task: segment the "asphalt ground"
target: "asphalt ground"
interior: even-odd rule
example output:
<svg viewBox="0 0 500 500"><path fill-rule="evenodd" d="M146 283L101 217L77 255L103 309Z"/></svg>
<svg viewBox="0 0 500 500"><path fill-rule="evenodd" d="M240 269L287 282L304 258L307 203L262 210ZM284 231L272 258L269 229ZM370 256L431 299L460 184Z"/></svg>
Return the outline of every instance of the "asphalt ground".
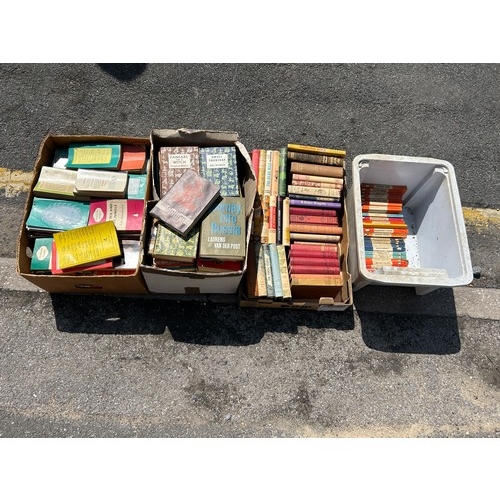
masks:
<svg viewBox="0 0 500 500"><path fill-rule="evenodd" d="M338 65L87 64L0 65L0 259L2 315L0 321L0 435L9 438L132 438L371 438L497 438L500 432L500 368L498 227L499 66L470 64ZM369 286L355 293L353 309L340 313L240 309L232 298L200 297L197 301L170 300L166 297L84 296L52 295L34 288L15 274L16 242L32 169L40 142L46 133L148 136L151 129L180 127L237 131L246 148L275 148L292 141L347 149L347 166L357 154L378 153L432 157L449 161L455 168L466 223L472 262L478 274L469 287L439 290L420 298L411 288Z"/></svg>

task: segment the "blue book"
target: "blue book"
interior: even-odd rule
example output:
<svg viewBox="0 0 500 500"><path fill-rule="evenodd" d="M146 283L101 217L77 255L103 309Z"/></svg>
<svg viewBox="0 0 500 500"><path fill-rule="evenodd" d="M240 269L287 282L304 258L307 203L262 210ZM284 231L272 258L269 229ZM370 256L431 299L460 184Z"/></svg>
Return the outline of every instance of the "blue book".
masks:
<svg viewBox="0 0 500 500"><path fill-rule="evenodd" d="M236 150L235 146L216 146L212 147L199 147L199 160L200 174L219 186L221 196L226 197L233 197L242 195L239 183Z"/></svg>
<svg viewBox="0 0 500 500"><path fill-rule="evenodd" d="M275 243L268 244L270 256L271 264L272 277L274 288L274 296L277 298L283 298L283 292L281 278L281 273L278 254L277 248Z"/></svg>
<svg viewBox="0 0 500 500"><path fill-rule="evenodd" d="M147 179L147 174L136 174L128 173L128 183L127 187L126 198L131 199L146 199Z"/></svg>
<svg viewBox="0 0 500 500"><path fill-rule="evenodd" d="M34 197L30 211L26 223L26 230L31 231L41 230L48 232L54 232L67 230L87 226L90 212L90 206L89 202L82 201L51 199Z"/></svg>
<svg viewBox="0 0 500 500"><path fill-rule="evenodd" d="M267 292L267 296L271 298L275 297L274 283L272 271L272 267L270 251L269 244L262 244L261 248L262 248L264 264L265 275Z"/></svg>

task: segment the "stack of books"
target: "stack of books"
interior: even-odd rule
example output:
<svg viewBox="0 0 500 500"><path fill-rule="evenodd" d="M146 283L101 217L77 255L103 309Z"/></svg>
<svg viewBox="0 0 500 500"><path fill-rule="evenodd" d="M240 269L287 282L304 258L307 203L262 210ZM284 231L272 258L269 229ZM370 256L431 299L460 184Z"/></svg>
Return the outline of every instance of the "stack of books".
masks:
<svg viewBox="0 0 500 500"><path fill-rule="evenodd" d="M139 268L140 236L142 230L147 192L147 150L145 144L96 143L75 143L63 148L56 148L50 164L42 167L33 189L33 199L26 222L27 235L34 241L30 268L31 272L39 274L91 275L112 274L133 274Z"/></svg>
<svg viewBox="0 0 500 500"><path fill-rule="evenodd" d="M407 186L401 185L387 185L368 183L362 183L361 187L362 207L362 217L364 238L365 260L366 268L370 273L384 266L397 267L408 267L408 263L405 240L409 232L403 213L403 196L407 190Z"/></svg>

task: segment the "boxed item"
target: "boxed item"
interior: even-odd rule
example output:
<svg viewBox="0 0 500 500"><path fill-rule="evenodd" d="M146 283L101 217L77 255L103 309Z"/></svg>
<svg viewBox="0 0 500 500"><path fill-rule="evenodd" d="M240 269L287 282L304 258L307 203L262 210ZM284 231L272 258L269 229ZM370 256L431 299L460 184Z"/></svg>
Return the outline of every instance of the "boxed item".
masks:
<svg viewBox="0 0 500 500"><path fill-rule="evenodd" d="M28 195L17 245L17 271L19 275L48 292L59 293L147 293L147 288L140 270L140 250L144 233L146 203L151 195L150 141L148 137L135 137L92 135L57 135L49 134L42 141L34 167L32 184ZM110 212L125 214L122 227L118 225L120 240L119 255L116 251L107 258L87 265L61 270L59 257L55 251L55 244L50 242L52 235L43 233L48 227L47 222L49 213L57 214L60 234L90 222L91 200L96 203L97 209L93 215L101 220L94 220L88 224L104 223ZM97 191L91 193L76 192L76 180L79 172L89 171L79 166L85 166L86 147L90 144L110 144L108 154L103 154L99 167L92 165L92 169L118 173L110 180L104 180L114 191L104 193ZM87 252L97 252L102 242L97 240L94 245L86 236L80 241L77 234L70 244L76 244L85 261L84 245ZM89 180L88 175L82 182L86 190L95 183L100 185L104 182L102 178ZM114 184L117 178L120 182L126 170L130 178L126 186ZM135 207L134 220L127 218L129 206ZM92 227L99 240L104 233L99 231L101 225ZM72 158L67 149L81 156ZM121 146L119 154L114 148L117 143ZM34 210L35 199L39 211ZM79 211L85 205L87 212ZM64 218L64 229L60 224ZM105 230L109 222L102 226ZM76 145L74 150L69 145Z"/></svg>
<svg viewBox="0 0 500 500"><path fill-rule="evenodd" d="M252 237L246 274L239 291L239 302L241 307L284 308L293 308L326 311L343 311L353 305L351 279L348 269L349 236L347 210L345 206L345 151L294 144L274 150L252 150L253 167L258 173L258 183Z"/></svg>
<svg viewBox="0 0 500 500"><path fill-rule="evenodd" d="M251 233L256 185L256 179L249 154L236 132L181 129L153 129L150 136L151 148L153 189L148 208L145 244L141 268L148 290L153 293L189 295L196 294L235 294L245 273L247 264L247 251ZM154 218L148 213L161 201L166 201L164 197L167 192L180 178L186 169L194 168L205 177L217 181L214 176L221 165L224 170L224 187L221 191L222 201L214 203L195 226L193 230L196 234L181 235L171 245L183 245L181 261L173 265L177 261L166 252L167 257L161 259L161 253L154 253L154 247L164 228L154 225ZM227 210L237 205L228 201L233 197L244 198L243 209L237 208L243 218L245 228L241 232L242 242L237 245L244 245L244 256L240 255L240 267L235 270L233 264L223 269L215 269L218 264L213 258L201 263L196 254L199 236L196 231L211 211L220 210L225 202ZM229 246L225 235L212 238L218 241L219 248ZM209 157L205 154L208 148L213 148L214 155ZM166 206L169 211L175 210L175 206ZM227 216L232 220L234 214L228 213ZM187 190L187 195L193 195Z"/></svg>
<svg viewBox="0 0 500 500"><path fill-rule="evenodd" d="M425 294L438 288L466 285L472 281L473 273L461 203L453 166L447 161L432 158L370 154L355 156L352 165L352 187L348 195L350 246L349 269L352 275L354 291L370 284L415 287L416 294ZM380 208L380 203L385 203L386 220L397 221L400 216L404 230L396 229L392 222L377 234L370 226L377 217L372 217ZM374 193L382 194L380 186L385 186L386 193L378 203L368 196ZM370 258L378 255L383 257L378 259L378 265L373 266ZM375 212L368 212L375 206Z"/></svg>

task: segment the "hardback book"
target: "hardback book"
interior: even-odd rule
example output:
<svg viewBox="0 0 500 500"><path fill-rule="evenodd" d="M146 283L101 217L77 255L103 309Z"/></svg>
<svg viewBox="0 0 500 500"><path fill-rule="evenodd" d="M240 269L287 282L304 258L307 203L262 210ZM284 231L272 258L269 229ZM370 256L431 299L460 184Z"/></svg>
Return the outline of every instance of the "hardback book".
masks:
<svg viewBox="0 0 500 500"><path fill-rule="evenodd" d="M198 257L196 261L197 270L200 272L220 273L223 272L234 272L241 271L243 266L243 261L222 260L216 259L207 259Z"/></svg>
<svg viewBox="0 0 500 500"><path fill-rule="evenodd" d="M279 149L279 163L278 186L278 196L285 197L287 193L287 148L283 147Z"/></svg>
<svg viewBox="0 0 500 500"><path fill-rule="evenodd" d="M47 198L73 200L83 200L88 199L88 197L75 194L75 188L77 175L77 171L73 170L52 167L50 166L42 166L37 182L33 188L33 194L38 197L43 197Z"/></svg>
<svg viewBox="0 0 500 500"><path fill-rule="evenodd" d="M279 172L280 154L279 150L272 150L272 161L271 180L270 195L276 197L279 193Z"/></svg>
<svg viewBox="0 0 500 500"><path fill-rule="evenodd" d="M324 177L339 178L343 179L344 175L344 167L324 165L312 163L307 163L295 161L291 161L290 171L292 175L295 173L312 175L316 175Z"/></svg>
<svg viewBox="0 0 500 500"><path fill-rule="evenodd" d="M302 241L313 242L320 242L327 243L340 242L341 238L341 235L328 234L308 233L300 233L290 232L290 240L294 242Z"/></svg>
<svg viewBox="0 0 500 500"><path fill-rule="evenodd" d="M257 293L259 297L265 297L268 295L267 288L266 273L265 269L264 254L263 244L257 241L254 245L255 253L256 271L257 289Z"/></svg>
<svg viewBox="0 0 500 500"><path fill-rule="evenodd" d="M253 149L251 153L252 165L253 170L254 170L255 179L257 179L258 181L259 175L260 154L261 149Z"/></svg>
<svg viewBox="0 0 500 500"><path fill-rule="evenodd" d="M340 198L341 194L341 190L336 188L326 188L305 186L289 185L288 188L288 194L299 194L317 197L332 198L336 200Z"/></svg>
<svg viewBox="0 0 500 500"><path fill-rule="evenodd" d="M338 247L337 245L319 245L299 244L295 243L290 246L289 253L290 257L301 257L314 259L315 258L339 258Z"/></svg>
<svg viewBox="0 0 500 500"><path fill-rule="evenodd" d="M113 221L117 230L120 234L125 233L135 233L139 235L142 229L145 207L144 200L130 199L108 199L104 200L91 200L88 225L98 224L107 221Z"/></svg>
<svg viewBox="0 0 500 500"><path fill-rule="evenodd" d="M265 170L264 191L264 195L270 195L271 191L273 171L273 150L266 150L266 163Z"/></svg>
<svg viewBox="0 0 500 500"><path fill-rule="evenodd" d="M290 210L293 207L302 207L317 208L321 208L339 210L343 207L341 202L327 201L310 200L294 199L290 199Z"/></svg>
<svg viewBox="0 0 500 500"><path fill-rule="evenodd" d="M289 265L290 273L291 275L296 274L340 274L340 266L327 265L326 263L321 266L292 264Z"/></svg>
<svg viewBox="0 0 500 500"><path fill-rule="evenodd" d="M307 145L297 144L292 143L287 145L289 151L305 153L316 155L321 155L338 157L342 158L346 156L346 150L320 147Z"/></svg>
<svg viewBox="0 0 500 500"><path fill-rule="evenodd" d="M239 182L236 149L234 146L215 146L211 147L199 147L199 162L200 174L204 177L220 187L221 196L225 197L230 196L232 197L241 195L241 190Z"/></svg>
<svg viewBox="0 0 500 500"><path fill-rule="evenodd" d="M338 222L338 217L323 216L307 215L293 214L293 212L290 216L290 222L295 223L320 224L338 225L339 221Z"/></svg>
<svg viewBox="0 0 500 500"><path fill-rule="evenodd" d="M198 270L197 269L195 261L184 262L172 260L154 258L153 261L154 266L163 269L179 271L190 271L194 272Z"/></svg>
<svg viewBox="0 0 500 500"><path fill-rule="evenodd" d="M199 226L195 226L188 234L186 238L181 237L162 223L157 223L156 234L153 248L151 254L154 258L184 262L195 263L197 255L199 236Z"/></svg>
<svg viewBox="0 0 500 500"><path fill-rule="evenodd" d="M269 243L269 252L270 256L272 277L274 290L274 298L283 298L283 295L281 279L281 272L280 265L277 248L275 243Z"/></svg>
<svg viewBox="0 0 500 500"><path fill-rule="evenodd" d="M262 224L260 234L260 239L259 237L261 243L269 243L269 235L270 213L270 195L263 195L261 202L262 210Z"/></svg>
<svg viewBox="0 0 500 500"><path fill-rule="evenodd" d="M290 231L293 233L303 233L318 234L322 235L326 234L337 235L343 235L343 228L339 226L330 224L315 224L294 222L290 221Z"/></svg>
<svg viewBox="0 0 500 500"><path fill-rule="evenodd" d="M92 169L78 169L75 184L75 190L76 194L94 197L105 198L125 198L128 181L128 175L126 172L114 171L108 171Z"/></svg>
<svg viewBox="0 0 500 500"><path fill-rule="evenodd" d="M303 163L320 164L326 166L333 166L344 169L345 165L345 160L342 158L330 156L313 154L290 151L290 149L287 154L288 157L291 161L295 161Z"/></svg>
<svg viewBox="0 0 500 500"><path fill-rule="evenodd" d="M160 198L164 196L179 179L186 170L193 170L200 173L199 154L199 150L198 146L165 146L159 148L158 159L158 169L160 188Z"/></svg>
<svg viewBox="0 0 500 500"><path fill-rule="evenodd" d="M145 144L123 144L121 150L122 148L122 156L120 166L120 170L124 172L131 172L138 173L143 172L146 166L146 161L147 157Z"/></svg>
<svg viewBox="0 0 500 500"><path fill-rule="evenodd" d="M291 281L292 293L295 287L300 286L343 286L343 278L342 274L335 274L337 275L327 274L323 275L317 274L310 274L299 273L295 274L291 274Z"/></svg>
<svg viewBox="0 0 500 500"><path fill-rule="evenodd" d="M278 195L277 199L276 210L276 243L281 245L283 242L283 201L284 197Z"/></svg>
<svg viewBox="0 0 500 500"><path fill-rule="evenodd" d="M268 236L267 243L276 243L277 239L277 197L273 195L269 195L269 217L268 232Z"/></svg>
<svg viewBox="0 0 500 500"><path fill-rule="evenodd" d="M291 184L295 186L302 186L322 188L343 190L343 183L328 183L316 181L310 181L295 179L292 176L292 180ZM313 177L312 175L308 177Z"/></svg>
<svg viewBox="0 0 500 500"><path fill-rule="evenodd" d="M257 183L257 192L262 196L264 193L266 176L267 156L267 150L261 149L259 156L259 165Z"/></svg>
<svg viewBox="0 0 500 500"><path fill-rule="evenodd" d="M288 269L285 246L278 244L276 246L281 276L282 294L283 299L289 299L292 297Z"/></svg>
<svg viewBox="0 0 500 500"><path fill-rule="evenodd" d="M269 244L262 244L263 257L265 278L266 280L266 289L267 297L274 298L275 296L274 283L272 271L271 256L269 246Z"/></svg>
<svg viewBox="0 0 500 500"><path fill-rule="evenodd" d="M294 206L290 208L290 215L308 215L322 217L338 217L338 211L334 209L326 209L310 207L302 207Z"/></svg>
<svg viewBox="0 0 500 500"><path fill-rule="evenodd" d="M50 233L72 229L88 225L89 213L89 201L62 200L34 197L32 204L26 223L26 228L29 232Z"/></svg>
<svg viewBox="0 0 500 500"><path fill-rule="evenodd" d="M168 227L182 236L186 236L190 231L200 220L211 206L220 196L220 187L202 176L194 170L188 168L178 180L155 205L150 211L150 215L160 220Z"/></svg>
<svg viewBox="0 0 500 500"><path fill-rule="evenodd" d="M244 261L246 253L246 232L245 197L221 197L219 201L215 202L210 209L201 222L200 227L199 257L207 259L212 259Z"/></svg>
<svg viewBox="0 0 500 500"><path fill-rule="evenodd" d="M289 261L290 265L307 265L319 267L326 265L332 267L340 267L340 261L338 257L328 256L328 257L312 255L304 256L298 256L290 252Z"/></svg>
<svg viewBox="0 0 500 500"><path fill-rule="evenodd" d="M57 249L59 268L62 269L79 266L122 255L115 224L111 221L102 223L54 233L54 241Z"/></svg>
<svg viewBox="0 0 500 500"><path fill-rule="evenodd" d="M285 247L290 245L290 209L291 211L290 203L290 199L287 197L283 198L282 222L282 243Z"/></svg>
<svg viewBox="0 0 500 500"><path fill-rule="evenodd" d="M131 199L138 199L145 200L147 195L147 174L142 174L128 173L128 181L126 193L126 198Z"/></svg>
<svg viewBox="0 0 500 500"><path fill-rule="evenodd" d="M32 254L30 266L30 271L34 273L51 273L51 257L52 253L53 237L40 237L42 238L35 238Z"/></svg>
<svg viewBox="0 0 500 500"><path fill-rule="evenodd" d="M291 199L296 199L308 201L317 201L336 202L340 202L341 198L339 197L318 196L310 195L306 195L293 193L289 193L290 200Z"/></svg>
<svg viewBox="0 0 500 500"><path fill-rule="evenodd" d="M295 173L291 173L292 185L294 181L312 182L317 183L328 184L332 184L342 186L344 185L344 179L340 177L330 177L315 175Z"/></svg>
<svg viewBox="0 0 500 500"><path fill-rule="evenodd" d="M118 143L103 144L97 143L80 143L76 144L70 144L68 148L68 161L65 168L80 169L103 169L118 170L121 159L121 145Z"/></svg>

